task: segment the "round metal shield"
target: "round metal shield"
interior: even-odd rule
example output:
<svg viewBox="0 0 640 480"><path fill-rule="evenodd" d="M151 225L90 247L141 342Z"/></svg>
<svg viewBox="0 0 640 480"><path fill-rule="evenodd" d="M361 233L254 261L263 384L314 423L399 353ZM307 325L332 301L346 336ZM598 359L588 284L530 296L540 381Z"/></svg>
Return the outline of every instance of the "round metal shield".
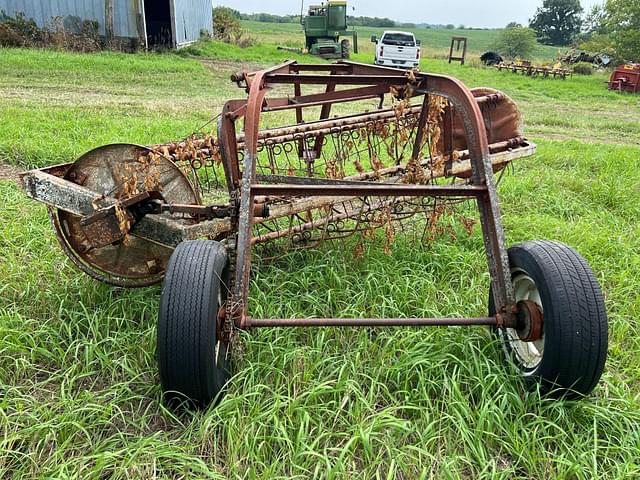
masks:
<svg viewBox="0 0 640 480"><path fill-rule="evenodd" d="M85 154L76 161L65 174L65 179L87 188L96 193L96 198L109 197L124 200L136 194L151 190L159 191L167 203L184 204L198 204L198 197L191 183L179 168L170 160L162 156L155 156L150 160L148 148L129 144L113 144L100 147ZM130 235L126 239L96 248L91 240L92 230L80 224L81 217L59 210L50 209L50 216L58 237L66 254L82 271L107 284L126 287L139 287L153 284L162 280L172 249L149 240ZM194 223L192 219L182 219L183 224Z"/></svg>

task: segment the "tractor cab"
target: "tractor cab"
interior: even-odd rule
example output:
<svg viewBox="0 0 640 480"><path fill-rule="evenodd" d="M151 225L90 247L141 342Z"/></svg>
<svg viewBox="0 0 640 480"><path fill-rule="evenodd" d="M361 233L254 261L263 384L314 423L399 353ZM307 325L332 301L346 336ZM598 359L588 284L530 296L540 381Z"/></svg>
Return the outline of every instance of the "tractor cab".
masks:
<svg viewBox="0 0 640 480"><path fill-rule="evenodd" d="M357 33L353 30L347 30L347 0L329 0L321 4L316 4L309 7L307 15L302 21L305 33L306 47L311 54L320 56L324 58L349 58L351 50L351 43L347 38L340 41L340 37L351 37L353 41L354 52L357 53Z"/></svg>

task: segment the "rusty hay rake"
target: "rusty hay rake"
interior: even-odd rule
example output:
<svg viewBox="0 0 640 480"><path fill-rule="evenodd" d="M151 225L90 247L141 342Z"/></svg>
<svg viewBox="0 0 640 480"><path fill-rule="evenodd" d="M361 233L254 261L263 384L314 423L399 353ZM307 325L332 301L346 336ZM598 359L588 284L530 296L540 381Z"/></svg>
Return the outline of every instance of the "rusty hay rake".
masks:
<svg viewBox="0 0 640 480"><path fill-rule="evenodd" d="M577 396L589 393L599 380L606 358L607 320L598 283L583 257L559 242L533 241L506 248L494 173L503 171L513 160L535 154L536 146L523 138L520 113L509 96L489 88L470 90L454 78L341 61L334 64L310 65L289 62L262 71L237 73L231 79L247 92L246 98L227 101L219 118L216 134L195 135L182 141L147 147L124 144L106 145L85 154L77 162L26 172L22 178L27 196L46 204L62 249L78 268L102 282L123 287L142 287L164 280L158 319L158 355L161 383L168 400L186 399L202 407L219 398L231 371L230 356L235 330L268 327L371 326L489 326L502 343L506 356L528 381L556 394ZM411 230L423 224L423 241L438 233L438 220L462 201L476 202L491 281L488 316L477 318L343 318L253 319L248 304L252 257L258 248L263 258L356 235L366 240L374 229L383 229L388 248L400 224ZM460 217L467 229L474 222Z"/></svg>

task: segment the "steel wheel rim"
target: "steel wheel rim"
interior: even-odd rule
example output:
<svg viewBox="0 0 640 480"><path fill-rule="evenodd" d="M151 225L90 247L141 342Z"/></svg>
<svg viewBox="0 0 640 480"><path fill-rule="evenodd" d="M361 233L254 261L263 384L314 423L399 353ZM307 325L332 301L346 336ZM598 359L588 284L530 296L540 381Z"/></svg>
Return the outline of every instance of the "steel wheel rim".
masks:
<svg viewBox="0 0 640 480"><path fill-rule="evenodd" d="M518 363L525 370L525 374L531 373L538 367L542 360L544 352L545 337L543 324L541 339L530 342L526 342L520 339L516 329L508 328L504 330L503 337L509 346L508 350ZM544 313L540 292L533 278L525 271L521 269L512 269L512 279L516 303L525 299L534 302L540 309Z"/></svg>

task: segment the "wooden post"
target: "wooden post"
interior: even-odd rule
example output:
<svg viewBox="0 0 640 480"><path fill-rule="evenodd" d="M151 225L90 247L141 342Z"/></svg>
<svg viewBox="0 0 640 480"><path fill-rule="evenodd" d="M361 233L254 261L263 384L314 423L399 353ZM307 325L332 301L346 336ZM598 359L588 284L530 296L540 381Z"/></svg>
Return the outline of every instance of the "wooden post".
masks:
<svg viewBox="0 0 640 480"><path fill-rule="evenodd" d="M105 35L108 48L111 47L112 42L114 34L114 25L113 4L113 0L105 0Z"/></svg>
<svg viewBox="0 0 640 480"><path fill-rule="evenodd" d="M467 37L461 37L453 36L451 40L450 52L449 57L449 65L453 61L459 61L463 66L465 62L466 53L467 49ZM453 52L454 50L454 43L455 47L457 53L461 48L462 44L462 56L454 56Z"/></svg>

